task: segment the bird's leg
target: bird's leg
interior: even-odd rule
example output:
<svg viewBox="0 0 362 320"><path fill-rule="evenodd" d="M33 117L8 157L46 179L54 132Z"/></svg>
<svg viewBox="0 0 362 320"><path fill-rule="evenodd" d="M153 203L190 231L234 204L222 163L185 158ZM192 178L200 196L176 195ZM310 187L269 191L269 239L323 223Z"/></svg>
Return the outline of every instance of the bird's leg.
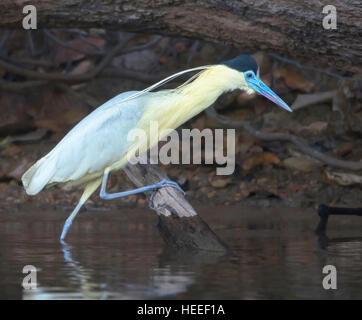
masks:
<svg viewBox="0 0 362 320"><path fill-rule="evenodd" d="M143 187L138 188L131 190L115 193L111 194L107 193L106 188L108 178L109 174L109 170L105 170L102 182L102 184L100 192L100 196L102 199L109 200L122 197L140 193L165 187L173 187L175 188L184 194L186 193L182 190L182 189L177 183L170 180L164 179L155 184L150 185Z"/></svg>
<svg viewBox="0 0 362 320"><path fill-rule="evenodd" d="M81 208L82 206L92 194L98 187L100 184L101 179L97 179L93 181L92 181L87 184L79 202L65 222L60 239L61 242L63 243L69 229L70 228L75 217Z"/></svg>

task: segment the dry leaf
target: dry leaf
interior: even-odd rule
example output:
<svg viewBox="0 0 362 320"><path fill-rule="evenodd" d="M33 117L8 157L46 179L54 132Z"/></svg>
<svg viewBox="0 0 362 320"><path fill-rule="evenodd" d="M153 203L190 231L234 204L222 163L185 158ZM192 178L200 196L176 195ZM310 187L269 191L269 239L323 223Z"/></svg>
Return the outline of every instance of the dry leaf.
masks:
<svg viewBox="0 0 362 320"><path fill-rule="evenodd" d="M214 171L208 176L208 180L211 185L216 188L223 188L230 184L232 182L232 178L230 177L226 178L221 176L216 176Z"/></svg>
<svg viewBox="0 0 362 320"><path fill-rule="evenodd" d="M48 130L44 128L39 128L34 131L21 135L16 135L18 136L11 137L11 141L14 142L35 142L41 140L46 134Z"/></svg>
<svg viewBox="0 0 362 320"><path fill-rule="evenodd" d="M182 53L186 51L186 46L185 42L180 41L176 42L173 46L173 47L177 53Z"/></svg>
<svg viewBox="0 0 362 320"><path fill-rule="evenodd" d="M11 145L8 147L0 153L2 156L7 157L13 158L14 157L18 155L22 152L22 148L19 146L15 145Z"/></svg>
<svg viewBox="0 0 362 320"><path fill-rule="evenodd" d="M80 62L72 69L71 74L81 74L85 73L91 69L92 69L93 65L93 63L89 60L85 60Z"/></svg>
<svg viewBox="0 0 362 320"><path fill-rule="evenodd" d="M20 163L15 164L9 171L10 172L6 175L9 177L14 178L19 181L21 180L21 177L26 170L29 166L29 161L25 159L22 159Z"/></svg>
<svg viewBox="0 0 362 320"><path fill-rule="evenodd" d="M345 142L338 145L338 147L332 152L336 155L340 157L344 156L352 152L353 148L353 143L349 142Z"/></svg>
<svg viewBox="0 0 362 320"><path fill-rule="evenodd" d="M45 128L49 130L54 132L65 131L65 126L61 125L57 120L45 119L43 120L36 120L34 121L34 125L38 128Z"/></svg>
<svg viewBox="0 0 362 320"><path fill-rule="evenodd" d="M60 47L56 54L55 59L56 63L64 63L68 61L77 61L85 57L85 54L81 52L69 48L61 47ZM90 44L87 43L81 39L75 39L69 42L68 42L71 46L76 48L79 49L91 52L98 50ZM105 41L104 39L89 37L86 40L102 48L104 47Z"/></svg>
<svg viewBox="0 0 362 320"><path fill-rule="evenodd" d="M318 103L324 103L322 102L332 101L336 95L337 91L338 90L331 90L333 91L322 92L311 94L299 94L294 102L291 107L294 111L302 108L308 106Z"/></svg>
<svg viewBox="0 0 362 320"><path fill-rule="evenodd" d="M322 163L316 160L306 157L291 157L284 160L283 163L286 167L288 167L300 170L306 172L310 172L314 170L314 168L315 168L322 165Z"/></svg>
<svg viewBox="0 0 362 320"><path fill-rule="evenodd" d="M260 155L251 157L245 160L242 166L243 171L248 171L256 166L269 163L270 164L276 164L280 163L280 159L275 155L271 153L267 152L264 153Z"/></svg>
<svg viewBox="0 0 362 320"><path fill-rule="evenodd" d="M327 183L332 184L336 184L344 186L347 186L357 184L362 184L362 176L360 175L355 174L351 173L335 172L327 171L327 170L322 173L322 177Z"/></svg>
<svg viewBox="0 0 362 320"><path fill-rule="evenodd" d="M290 192L294 194L295 193L296 193L301 190L303 190L309 187L308 186L307 184L302 185L298 184L297 185L294 181L290 181L288 184L286 189Z"/></svg>
<svg viewBox="0 0 362 320"><path fill-rule="evenodd" d="M13 94L14 93L1 92L0 99L0 136L6 136L26 132L33 129L33 122L31 118L27 113L28 106L27 95Z"/></svg>
<svg viewBox="0 0 362 320"><path fill-rule="evenodd" d="M299 89L299 90L304 92L308 92L312 89L314 85L313 82L309 81L310 80L305 79L301 73L293 69L289 68L280 68L275 72L275 76L278 78L283 78L287 86L294 89Z"/></svg>
<svg viewBox="0 0 362 320"><path fill-rule="evenodd" d="M321 121L316 121L307 126L304 126L298 129L297 132L306 131L311 134L314 135L320 134L321 133L326 130L328 126L327 122Z"/></svg>

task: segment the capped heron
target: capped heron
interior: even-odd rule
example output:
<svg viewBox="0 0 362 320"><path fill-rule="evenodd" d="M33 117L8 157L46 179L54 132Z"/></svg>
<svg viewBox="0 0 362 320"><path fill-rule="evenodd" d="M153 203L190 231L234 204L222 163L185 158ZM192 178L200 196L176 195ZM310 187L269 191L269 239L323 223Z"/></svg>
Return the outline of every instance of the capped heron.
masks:
<svg viewBox="0 0 362 320"><path fill-rule="evenodd" d="M153 147L163 136L147 137L148 141L128 142L126 138L128 132L134 128L139 128L149 132L150 121L158 121L159 133L175 129L214 103L219 96L223 93L237 89L243 90L250 94L256 91L287 111L292 111L287 104L259 79L259 68L254 58L248 55L241 55L235 58L216 65L210 65L193 68L176 73L141 91L131 91L122 93L111 99L96 109L83 119L47 154L27 170L22 177L22 181L27 194L34 195L40 192L45 186L54 184L77 185L84 185L85 189L77 205L66 221L64 225L60 240L64 240L73 220L82 206L97 188L101 185L99 196L103 199L112 199L156 189L166 186L172 186L183 192L181 188L173 181L163 180L155 184L132 190L109 194L106 190L107 181L110 171L120 169L126 165L131 154L137 150L144 152ZM163 90L156 92L150 92L178 76L197 70L198 73L176 89Z"/></svg>

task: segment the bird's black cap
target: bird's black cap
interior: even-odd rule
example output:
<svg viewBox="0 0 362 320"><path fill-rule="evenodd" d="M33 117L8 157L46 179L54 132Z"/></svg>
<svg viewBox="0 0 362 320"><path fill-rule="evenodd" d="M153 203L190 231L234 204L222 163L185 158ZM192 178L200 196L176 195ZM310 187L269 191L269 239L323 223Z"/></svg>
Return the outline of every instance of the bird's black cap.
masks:
<svg viewBox="0 0 362 320"><path fill-rule="evenodd" d="M242 55L238 56L233 59L222 62L221 64L228 66L230 68L234 69L238 71L243 72L250 70L251 70L257 75L258 70L258 66L255 60L252 56L248 55Z"/></svg>

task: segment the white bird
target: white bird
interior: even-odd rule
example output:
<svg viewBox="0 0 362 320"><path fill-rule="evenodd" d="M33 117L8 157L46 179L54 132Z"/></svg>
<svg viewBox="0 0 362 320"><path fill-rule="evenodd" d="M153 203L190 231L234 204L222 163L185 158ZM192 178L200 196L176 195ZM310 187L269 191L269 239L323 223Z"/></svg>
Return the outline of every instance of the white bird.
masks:
<svg viewBox="0 0 362 320"><path fill-rule="evenodd" d="M101 184L100 197L104 199L111 199L159 188L165 186L172 186L182 191L176 183L168 180L163 180L156 184L128 191L111 194L106 192L107 179L110 171L120 169L127 164L127 160L138 150L144 152L151 148L161 139L160 132L170 131L176 128L208 107L223 93L237 89L245 90L249 93L258 92L288 111L292 111L285 102L281 99L259 79L259 69L254 59L248 55L243 55L217 65L204 66L181 71L141 91L133 91L122 93L103 104L83 119L47 154L26 171L22 177L22 181L27 194L34 195L40 192L45 186L54 184L77 185L85 185L84 191L79 202L65 223L61 236L61 242L65 239L67 232L80 208ZM141 140L129 142L126 138L129 131L135 128L144 129L148 134L151 121L158 121L159 134L154 137L148 136L146 141ZM181 75L192 71L199 71L198 74L176 89L164 90L156 92L150 91Z"/></svg>

